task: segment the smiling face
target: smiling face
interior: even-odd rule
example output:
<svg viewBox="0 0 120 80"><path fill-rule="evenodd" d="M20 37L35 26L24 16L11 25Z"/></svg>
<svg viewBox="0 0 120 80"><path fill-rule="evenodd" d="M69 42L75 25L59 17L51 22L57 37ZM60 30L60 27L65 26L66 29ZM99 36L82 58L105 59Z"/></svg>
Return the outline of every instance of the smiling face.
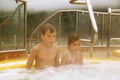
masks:
<svg viewBox="0 0 120 80"><path fill-rule="evenodd" d="M55 43L56 39L56 31L52 32L48 29L44 34L41 34L41 38L45 41L43 42L49 45L51 45Z"/></svg>

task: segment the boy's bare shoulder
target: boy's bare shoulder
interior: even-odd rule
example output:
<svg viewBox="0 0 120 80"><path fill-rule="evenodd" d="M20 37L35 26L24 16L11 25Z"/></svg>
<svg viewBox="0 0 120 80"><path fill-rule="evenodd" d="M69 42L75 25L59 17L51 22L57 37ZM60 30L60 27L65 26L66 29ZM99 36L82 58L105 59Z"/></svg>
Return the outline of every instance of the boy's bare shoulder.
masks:
<svg viewBox="0 0 120 80"><path fill-rule="evenodd" d="M39 44L35 45L32 49L32 50L36 51L40 49L42 46L40 42Z"/></svg>

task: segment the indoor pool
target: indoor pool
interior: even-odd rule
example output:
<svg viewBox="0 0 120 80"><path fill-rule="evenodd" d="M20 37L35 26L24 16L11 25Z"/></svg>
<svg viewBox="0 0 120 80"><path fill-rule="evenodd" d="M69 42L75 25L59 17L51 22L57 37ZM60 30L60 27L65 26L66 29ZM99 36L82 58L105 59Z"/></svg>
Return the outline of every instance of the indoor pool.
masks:
<svg viewBox="0 0 120 80"><path fill-rule="evenodd" d="M54 67L50 67L43 70L37 70L31 69L33 70L27 70L24 68L15 68L0 70L0 80L120 80L120 61L118 60L101 60L95 59L97 60L91 60L85 59L84 61L84 65L71 65L61 66L56 68ZM25 63L25 61L21 61L22 64L21 65ZM20 66L20 62L14 64L17 64L15 65L19 64ZM3 64L0 64L1 65L3 66ZM13 64L12 62L11 64ZM8 65L10 65L9 63Z"/></svg>

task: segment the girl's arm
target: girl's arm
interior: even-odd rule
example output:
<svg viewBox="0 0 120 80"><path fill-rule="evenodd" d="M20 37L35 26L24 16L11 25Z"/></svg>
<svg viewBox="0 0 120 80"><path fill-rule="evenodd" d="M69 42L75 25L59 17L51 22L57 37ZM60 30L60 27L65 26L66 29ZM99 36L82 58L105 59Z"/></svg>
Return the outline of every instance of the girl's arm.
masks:
<svg viewBox="0 0 120 80"><path fill-rule="evenodd" d="M83 65L83 54L81 53L79 54L79 58L80 62L79 60L81 66L82 63Z"/></svg>
<svg viewBox="0 0 120 80"><path fill-rule="evenodd" d="M61 58L61 65L66 65L66 63L68 59L68 57L66 53L63 53L63 54Z"/></svg>

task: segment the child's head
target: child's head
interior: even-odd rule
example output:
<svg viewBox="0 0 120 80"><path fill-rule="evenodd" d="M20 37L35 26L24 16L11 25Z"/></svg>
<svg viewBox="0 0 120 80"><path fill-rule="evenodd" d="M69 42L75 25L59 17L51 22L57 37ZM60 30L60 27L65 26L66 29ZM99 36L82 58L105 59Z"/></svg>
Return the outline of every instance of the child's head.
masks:
<svg viewBox="0 0 120 80"><path fill-rule="evenodd" d="M47 23L43 25L42 28L41 33L41 37L44 41L45 42L49 44L53 44L55 42L56 38L56 30L54 26L51 24Z"/></svg>
<svg viewBox="0 0 120 80"><path fill-rule="evenodd" d="M80 49L80 38L76 32L71 33L68 37L68 48L72 50L76 50L75 51Z"/></svg>

